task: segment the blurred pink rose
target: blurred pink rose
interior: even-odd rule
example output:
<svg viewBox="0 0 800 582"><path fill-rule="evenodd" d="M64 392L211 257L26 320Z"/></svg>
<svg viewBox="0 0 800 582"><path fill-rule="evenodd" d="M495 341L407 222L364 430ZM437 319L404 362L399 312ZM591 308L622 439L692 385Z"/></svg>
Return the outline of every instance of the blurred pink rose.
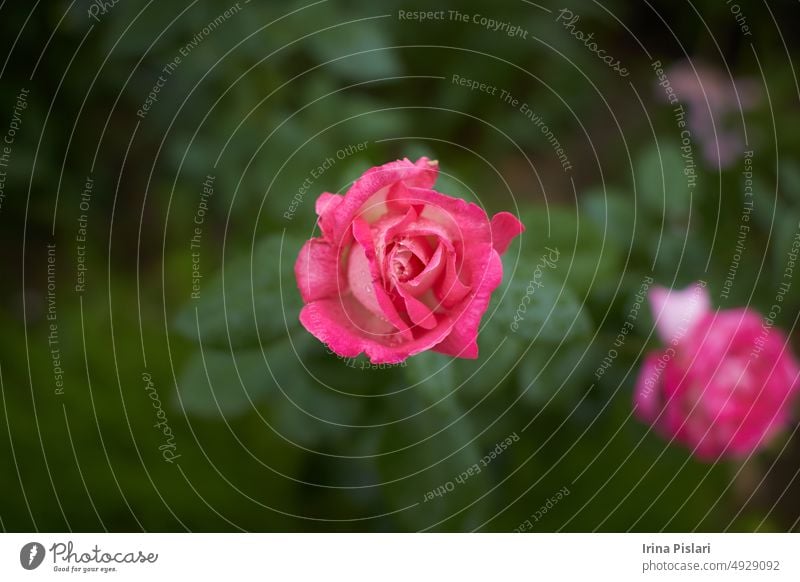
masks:
<svg viewBox="0 0 800 582"><path fill-rule="evenodd" d="M705 460L715 460L723 456L743 457L764 445L790 421L791 406L797 389L800 369L789 349L787 338L750 309L712 311L707 290L699 284L683 291L654 288L649 296L659 335L668 347L647 356L640 372L634 396L636 414L665 437L683 443L698 457Z"/></svg>
<svg viewBox="0 0 800 582"><path fill-rule="evenodd" d="M398 363L410 356L430 349L456 357L477 358L477 335L479 324L493 291L502 281L502 264L499 256L524 228L514 216L504 211L490 219L479 206L432 190L438 171L438 163L421 157L415 164L406 159L371 168L356 181L344 196L324 192L315 203L322 235L305 243L295 265L296 278L305 305L299 319L306 329L339 355L352 358L365 351L373 363Z"/></svg>
<svg viewBox="0 0 800 582"><path fill-rule="evenodd" d="M730 73L699 60L685 60L674 64L666 73L679 100L686 104L689 118L690 129L700 144L703 156L709 165L726 168L741 158L746 148L741 114L758 106L762 100L762 92L755 78L746 77L732 78ZM658 88L658 93L663 97L665 93Z"/></svg>

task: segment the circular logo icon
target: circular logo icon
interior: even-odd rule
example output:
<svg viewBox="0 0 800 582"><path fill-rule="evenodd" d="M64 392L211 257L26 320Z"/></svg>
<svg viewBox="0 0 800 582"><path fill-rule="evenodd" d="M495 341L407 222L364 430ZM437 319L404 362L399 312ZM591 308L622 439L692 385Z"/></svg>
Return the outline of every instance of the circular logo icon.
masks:
<svg viewBox="0 0 800 582"><path fill-rule="evenodd" d="M43 545L37 542L30 542L23 546L20 552L20 562L23 568L27 570L32 570L41 565L45 557L45 549Z"/></svg>

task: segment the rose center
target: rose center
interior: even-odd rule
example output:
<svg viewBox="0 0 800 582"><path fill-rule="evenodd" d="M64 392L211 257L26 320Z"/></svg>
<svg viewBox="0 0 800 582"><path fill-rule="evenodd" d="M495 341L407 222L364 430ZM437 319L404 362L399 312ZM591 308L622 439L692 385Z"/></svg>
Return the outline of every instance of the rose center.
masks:
<svg viewBox="0 0 800 582"><path fill-rule="evenodd" d="M390 260L390 268L394 279L399 282L404 282L417 276L424 268L424 266L419 258L409 249L401 245L397 245L393 251Z"/></svg>
<svg viewBox="0 0 800 582"><path fill-rule="evenodd" d="M749 372L746 364L739 358L733 357L729 357L720 365L716 375L716 381L724 385L732 391L750 391L753 387L753 383L749 381Z"/></svg>

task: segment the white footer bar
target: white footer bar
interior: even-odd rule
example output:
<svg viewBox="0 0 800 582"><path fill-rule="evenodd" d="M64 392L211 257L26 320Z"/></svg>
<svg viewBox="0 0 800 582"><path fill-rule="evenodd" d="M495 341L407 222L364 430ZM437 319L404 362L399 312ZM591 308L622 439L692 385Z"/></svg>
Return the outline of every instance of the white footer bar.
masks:
<svg viewBox="0 0 800 582"><path fill-rule="evenodd" d="M193 575L202 580L219 577L235 582L250 580L323 580L327 582L455 580L459 582L495 580L659 580L716 580L723 582L734 580L800 581L800 536L787 534L297 534L0 534L0 580L158 580Z"/></svg>

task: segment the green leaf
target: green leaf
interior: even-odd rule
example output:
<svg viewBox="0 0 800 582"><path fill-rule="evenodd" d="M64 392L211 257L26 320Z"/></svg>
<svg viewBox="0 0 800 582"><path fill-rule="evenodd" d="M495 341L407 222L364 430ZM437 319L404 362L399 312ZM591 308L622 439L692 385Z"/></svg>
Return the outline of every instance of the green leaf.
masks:
<svg viewBox="0 0 800 582"><path fill-rule="evenodd" d="M774 185L769 186L767 182L762 179L757 175L752 178L753 184L754 199L753 208L753 214L755 221L762 230L768 231L775 227L775 223L779 218L781 213L790 211L787 204L781 199L776 199L775 189ZM744 188L743 182L744 178L736 183L736 187L740 189ZM741 196L736 202L741 206Z"/></svg>
<svg viewBox="0 0 800 582"><path fill-rule="evenodd" d="M271 426L284 438L293 443L304 447L315 448L322 446L327 447L356 433L363 434L363 430L346 425L357 425L360 410L363 404L362 400L357 397L340 394L321 384L309 382L297 382L286 386L268 403L266 414Z"/></svg>
<svg viewBox="0 0 800 582"><path fill-rule="evenodd" d="M792 202L795 207L800 206L800 164L793 160L784 160L781 161L779 174L781 186L780 190L783 195ZM754 190L763 193L769 192L766 190Z"/></svg>
<svg viewBox="0 0 800 582"><path fill-rule="evenodd" d="M422 392L433 402L446 397L452 393L455 387L455 377L452 357L434 352L428 351L409 358L405 370L409 383L415 386L413 390Z"/></svg>
<svg viewBox="0 0 800 582"><path fill-rule="evenodd" d="M508 328L492 319L478 337L479 357L473 360L465 359L459 359L454 364L455 379L459 394L474 400L480 400L489 392L494 390L501 391L514 377L514 368L526 344L522 339L509 333Z"/></svg>
<svg viewBox="0 0 800 582"><path fill-rule="evenodd" d="M508 291L492 321L493 325L502 325L508 330L508 335L516 335L527 342L534 341L558 343L567 338L588 336L592 329L592 324L582 304L573 291L554 275L547 271L534 269L528 280L522 273L517 274L508 284Z"/></svg>
<svg viewBox="0 0 800 582"><path fill-rule="evenodd" d="M772 239L770 243L772 251L772 257L775 275L777 284L789 282L784 275L790 259L789 253L797 249L793 246L796 237L800 231L800 217L796 214L784 214L776 217L776 224L772 234ZM797 261L796 253L793 260Z"/></svg>
<svg viewBox="0 0 800 582"><path fill-rule="evenodd" d="M234 351L203 347L195 352L184 366L178 385L180 399L187 412L201 416L237 415L246 412L256 405L279 398L282 390L290 394L307 390L307 386L313 382L309 375L304 373L301 365L314 339L303 331L299 331L293 339L289 337L266 344L261 348Z"/></svg>
<svg viewBox="0 0 800 582"><path fill-rule="evenodd" d="M607 240L611 240L617 249L627 249L634 243L635 209L635 201L632 197L626 198L616 191L591 190L580 198L580 209L582 214L592 221Z"/></svg>
<svg viewBox="0 0 800 582"><path fill-rule="evenodd" d="M260 350L243 351L235 353L212 349L198 350L186 363L178 382L179 401L187 413L205 417L232 416L244 413L268 395L273 385L263 356Z"/></svg>
<svg viewBox="0 0 800 582"><path fill-rule="evenodd" d="M192 300L182 308L175 320L176 330L188 339L198 341L198 328L203 346L223 348L255 347L260 342L268 342L284 335L298 326L298 315L302 304L292 269L303 241L287 235L284 241L278 235L267 238L256 245L252 255L240 256L228 260L225 266L224 287L222 272L218 274L206 285L202 287L200 299ZM227 341L230 332L230 345Z"/></svg>
<svg viewBox="0 0 800 582"><path fill-rule="evenodd" d="M266 345L264 349L229 351L213 349L198 350L187 362L178 384L180 402L187 413L202 417L233 417L256 409L269 426L282 438L296 445L307 447L317 447L347 436L354 429L344 425L355 425L364 400L360 398L340 393L321 383L306 372L302 364L314 340L303 331L292 341L288 338Z"/></svg>
<svg viewBox="0 0 800 582"><path fill-rule="evenodd" d="M543 262L530 263L526 261L524 268L518 266L516 272L510 267L515 258L512 250L503 257L505 281L494 293L478 336L479 358L475 360L458 360L455 364L455 382L466 395L480 397L493 388L500 382L511 382L515 377L513 370L526 347L535 341L539 345L555 346L562 342L589 337L593 329L593 325L584 306L575 293L554 271L560 263L551 262L554 267L548 266Z"/></svg>
<svg viewBox="0 0 800 582"><path fill-rule="evenodd" d="M383 48L391 45L381 26L374 22L360 22L352 24L345 24L314 35L309 39L310 51L318 63L324 63L336 59L326 65L324 70L332 71L342 77L355 80L367 80L400 75L401 66L391 49ZM363 51L371 51L359 54Z"/></svg>
<svg viewBox="0 0 800 582"><path fill-rule="evenodd" d="M640 155L635 164L637 196L644 210L656 218L665 217L667 221L682 221L688 217L690 212L691 196L687 177L684 173L684 163L679 145L675 142L665 140L648 148Z"/></svg>
<svg viewBox="0 0 800 582"><path fill-rule="evenodd" d="M284 438L300 446L316 448L322 445L326 446L349 436L363 437L363 430L345 425L359 425L358 418L367 400L352 390L350 384L342 381L343 377L351 378L357 374L369 379L371 371L346 369L350 371L350 376L340 376L343 365L332 356L328 360L338 368L327 367L322 370L312 365L320 350L317 340L303 329L297 333L302 352L302 363L287 353L275 355L283 358L282 367L276 375L280 387L276 386L272 396L264 405L265 416L272 427Z"/></svg>
<svg viewBox="0 0 800 582"><path fill-rule="evenodd" d="M548 264L546 270L550 276L556 277L581 296L589 292L594 286L604 284L613 279L620 263L620 249L611 237L606 236L593 220L579 214L577 210L551 206L548 213L538 209L530 209L521 214L526 230L504 255L505 272L526 280L526 284L545 257L554 265ZM517 264L512 263L519 249L521 261Z"/></svg>
<svg viewBox="0 0 800 582"><path fill-rule="evenodd" d="M554 406L569 408L577 404L581 396L581 392L586 384L585 380L589 369L595 361L593 351L583 354L587 347L585 343L574 343L559 346L545 345L534 345L523 357L518 369L518 385L525 401L537 407Z"/></svg>
<svg viewBox="0 0 800 582"><path fill-rule="evenodd" d="M386 483L384 490L392 510L406 508L392 516L406 529L432 528L437 530L462 531L479 525L484 515L484 506L479 503L466 510L467 505L482 495L492 484L491 471L484 470L457 480L479 462L485 453L474 438L475 432L470 419L453 395L432 406L429 401L430 395L424 394L416 387L400 396L395 404L399 414L408 418L401 423L395 423L384 428L381 450L393 452L376 457L381 479ZM431 493L438 490L440 495Z"/></svg>

